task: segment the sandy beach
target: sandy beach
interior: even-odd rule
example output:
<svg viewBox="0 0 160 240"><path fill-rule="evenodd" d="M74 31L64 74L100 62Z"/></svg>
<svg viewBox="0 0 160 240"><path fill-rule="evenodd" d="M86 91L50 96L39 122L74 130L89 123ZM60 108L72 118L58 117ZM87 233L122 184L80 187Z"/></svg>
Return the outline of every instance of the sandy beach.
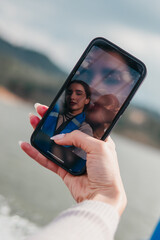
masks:
<svg viewBox="0 0 160 240"><path fill-rule="evenodd" d="M11 92L4 87L2 86L0 86L0 101L1 101L12 104L13 103L23 102L24 100Z"/></svg>

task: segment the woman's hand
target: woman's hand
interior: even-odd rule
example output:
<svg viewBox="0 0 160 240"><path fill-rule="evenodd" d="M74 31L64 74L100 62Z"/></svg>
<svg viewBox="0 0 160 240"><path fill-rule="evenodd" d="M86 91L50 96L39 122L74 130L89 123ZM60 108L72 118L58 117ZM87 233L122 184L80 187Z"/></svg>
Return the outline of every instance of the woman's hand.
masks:
<svg viewBox="0 0 160 240"><path fill-rule="evenodd" d="M21 148L32 158L40 164L54 172L60 176L69 189L72 195L77 202L81 202L85 200L93 200L105 202L115 207L120 215L121 215L125 208L127 202L125 193L119 170L116 152L115 149L115 145L110 137L107 138L105 142L94 138L87 135L77 130L70 133L64 135L60 135L54 136L54 140L57 144L62 145L73 145L84 150L87 154L87 160L86 165L87 171L85 175L79 176L74 176L69 173L45 157L34 148L30 144L25 142L21 142ZM48 108L43 105L37 104L36 109L40 116L43 117ZM37 116L30 114L30 123L35 129L40 120Z"/></svg>

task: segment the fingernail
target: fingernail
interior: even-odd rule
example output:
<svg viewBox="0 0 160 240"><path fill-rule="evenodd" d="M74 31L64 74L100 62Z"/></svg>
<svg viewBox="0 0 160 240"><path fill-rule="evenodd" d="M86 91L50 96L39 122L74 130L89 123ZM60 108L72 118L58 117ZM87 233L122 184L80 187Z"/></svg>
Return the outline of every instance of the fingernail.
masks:
<svg viewBox="0 0 160 240"><path fill-rule="evenodd" d="M64 134L60 134L56 135L50 138L52 140L57 140L61 139L66 135Z"/></svg>
<svg viewBox="0 0 160 240"><path fill-rule="evenodd" d="M18 143L20 147L21 145L23 142L24 141L19 141Z"/></svg>
<svg viewBox="0 0 160 240"><path fill-rule="evenodd" d="M37 109L37 107L41 104L39 103L35 103L34 106L35 109Z"/></svg>
<svg viewBox="0 0 160 240"><path fill-rule="evenodd" d="M35 115L33 113L29 113L29 118L30 118Z"/></svg>

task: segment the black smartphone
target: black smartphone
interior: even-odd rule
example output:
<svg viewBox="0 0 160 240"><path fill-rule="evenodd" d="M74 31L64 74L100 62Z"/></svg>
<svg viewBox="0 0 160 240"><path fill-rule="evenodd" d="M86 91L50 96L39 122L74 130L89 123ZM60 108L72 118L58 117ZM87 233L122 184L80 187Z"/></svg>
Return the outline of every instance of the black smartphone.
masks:
<svg viewBox="0 0 160 240"><path fill-rule="evenodd" d="M57 145L54 141L50 139L54 135L71 132L75 130L79 130L93 137L103 140L107 137L113 127L128 105L130 101L146 75L146 66L139 60L109 41L103 38L94 38L86 49L68 77L66 81L51 104L47 112L31 136L31 144L45 156L69 172L74 175L80 175L84 173L86 169L86 153L82 150L73 146L63 146Z"/></svg>

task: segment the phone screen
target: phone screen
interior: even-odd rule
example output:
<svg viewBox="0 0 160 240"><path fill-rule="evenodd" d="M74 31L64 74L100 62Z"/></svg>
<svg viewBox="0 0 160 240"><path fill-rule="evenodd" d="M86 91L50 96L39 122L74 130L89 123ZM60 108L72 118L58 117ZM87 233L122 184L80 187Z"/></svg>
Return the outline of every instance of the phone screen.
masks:
<svg viewBox="0 0 160 240"><path fill-rule="evenodd" d="M81 149L71 146L60 146L54 143L54 141L49 139L54 135L71 132L75 130L79 130L89 135L101 140L113 122L116 116L135 87L142 75L137 63L136 65L133 60L118 52L109 47L103 47L97 44L92 46L85 55L73 74L69 78L65 87L54 104L53 104L34 138L34 143L42 153L43 153L51 159L53 158L58 164L74 174L79 174L84 170L86 162L86 153Z"/></svg>

